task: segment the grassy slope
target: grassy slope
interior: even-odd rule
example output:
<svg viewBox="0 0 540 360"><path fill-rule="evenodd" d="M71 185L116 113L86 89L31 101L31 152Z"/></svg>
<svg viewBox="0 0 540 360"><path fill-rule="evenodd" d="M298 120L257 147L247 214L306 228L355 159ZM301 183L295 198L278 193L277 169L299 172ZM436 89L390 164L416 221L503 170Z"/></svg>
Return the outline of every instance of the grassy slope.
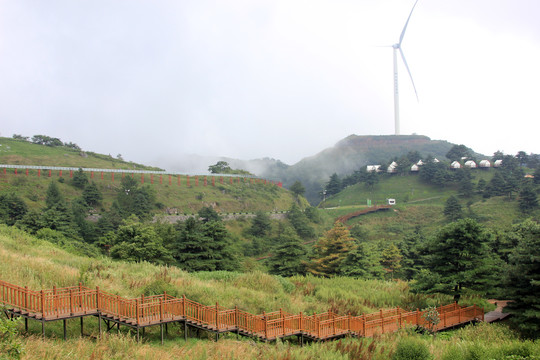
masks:
<svg viewBox="0 0 540 360"><path fill-rule="evenodd" d="M76 150L64 147L50 147L31 143L26 141L0 137L0 163L15 165L38 165L49 166L72 167L118 169L162 170L161 169L116 159L110 156L92 153L86 153L86 157L81 156L81 151Z"/></svg>
<svg viewBox="0 0 540 360"><path fill-rule="evenodd" d="M151 186L155 192L157 201L166 207L177 208L180 213L194 213L204 206L214 206L218 212L243 212L285 210L291 205L293 198L289 192L274 186L245 182L230 184L227 177L222 185L216 178L216 186L212 188L210 176L206 187L201 177L197 187L192 177L189 188L185 177L181 176L181 183L179 187L177 177L173 177L170 186L168 176L163 176L161 185L159 175L154 175L154 183L151 185L151 178L148 173L145 177L145 185ZM0 163L13 164L63 166L69 167L158 170L154 168L110 158L104 155L92 154L85 158L80 156L81 152L62 147L49 147L6 138L0 138ZM27 177L24 170L15 175L13 169L8 169L6 175L0 171L0 192L16 192L24 198L31 208L39 208L43 206L47 187L50 181L59 179L59 171L54 171L50 179L47 172L42 172L41 177L37 177L37 170L30 170ZM113 182L110 174L106 173L101 180L101 174L95 173L93 179L104 196L103 208L107 209L113 201L120 184L121 177L117 173ZM59 184L62 193L69 200L81 195L81 191L69 185L69 173L63 172L64 184ZM135 175L137 180L141 182L141 175Z"/></svg>
<svg viewBox="0 0 540 360"><path fill-rule="evenodd" d="M402 305L407 296L407 284L402 282L370 281L339 278L327 279L300 276L287 279L256 273L245 274L221 272L190 274L173 267L158 267L146 263L138 264L112 261L106 258L92 259L73 255L47 242L36 239L14 228L0 226L0 279L37 289L73 285L80 281L89 287L99 286L104 290L124 296L137 296L150 289L161 291L165 289L172 294L179 295L185 293L188 298L210 305L218 301L224 307L237 307L255 313L280 309L291 312L322 312L332 308L340 313L351 311L355 313L372 311L378 308ZM138 345L124 328L119 336L114 331L99 341L92 338L78 338L78 321L68 321L68 341L59 340L62 336L62 322L46 324L47 337L44 341L39 338L40 326L38 322L30 321L30 336L22 338L25 349L24 358L32 359L41 358L70 359L77 358L112 359L130 358L161 359L183 358L219 359L225 356L232 359L249 359L284 358L307 359L317 358L334 359L369 358L386 359L395 351L396 345L403 338L415 338L429 348L437 359L453 353L452 359L464 358L468 352L479 350L492 358L506 351L518 348L540 355L540 345L516 341L513 333L501 326L482 326L469 328L435 338L404 331L372 339L346 339L338 342L316 343L302 348L296 345L259 343L245 339L237 340L233 334L224 335L220 341L189 339L187 343L182 340L181 326L170 326L170 335L164 346L159 345L159 327L147 329L144 342ZM96 320L86 319L84 333L97 335Z"/></svg>
<svg viewBox="0 0 540 360"><path fill-rule="evenodd" d="M367 188L363 183L348 187L319 206L328 208L324 211L332 217L338 217L366 207L367 199L371 199L373 204L385 204L387 198L395 198L398 204L389 211L369 214L349 220L348 225L361 224L372 240L400 240L404 234L412 231L419 227L427 234L433 233L447 223L443 213L445 203L449 196L458 194L457 187L448 187L444 188L423 184L415 174L407 176L383 176L380 182L372 189ZM506 197L494 197L486 200L477 195L467 199L458 197L466 214L468 213L467 202L472 200L471 210L486 227L494 230L507 228L517 220L521 220L525 217L519 213L516 200L511 200ZM479 170L473 172L473 184L482 178L488 182L493 175L494 170L486 171Z"/></svg>

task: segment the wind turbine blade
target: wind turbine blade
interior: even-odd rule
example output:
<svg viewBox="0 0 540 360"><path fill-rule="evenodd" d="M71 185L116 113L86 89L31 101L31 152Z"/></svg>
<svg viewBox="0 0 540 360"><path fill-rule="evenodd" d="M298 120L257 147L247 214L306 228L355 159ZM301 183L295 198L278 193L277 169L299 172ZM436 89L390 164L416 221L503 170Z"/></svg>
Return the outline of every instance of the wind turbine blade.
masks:
<svg viewBox="0 0 540 360"><path fill-rule="evenodd" d="M412 75L407 63L403 52L400 46L399 50L404 64L410 77L417 99L418 102L419 100L417 92Z"/></svg>
<svg viewBox="0 0 540 360"><path fill-rule="evenodd" d="M416 0L416 1L412 8L408 18L406 22L404 27L400 36L399 43L397 44L401 45L403 39L407 28L408 24L418 0Z"/></svg>

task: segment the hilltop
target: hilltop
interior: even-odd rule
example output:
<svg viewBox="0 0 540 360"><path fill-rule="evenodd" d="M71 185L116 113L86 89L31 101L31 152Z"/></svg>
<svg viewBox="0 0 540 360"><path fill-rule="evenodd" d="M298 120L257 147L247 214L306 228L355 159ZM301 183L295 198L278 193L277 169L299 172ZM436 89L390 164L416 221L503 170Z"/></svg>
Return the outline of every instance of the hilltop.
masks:
<svg viewBox="0 0 540 360"><path fill-rule="evenodd" d="M274 165L260 175L265 176L270 176L282 179L284 186L288 187L296 181L302 182L306 189L306 197L313 205L320 201L319 193L322 189L323 185L333 173L340 175L345 175L361 169L370 164L383 164L408 153L417 151L423 157L430 155L439 158L444 158L446 153L451 149L454 144L443 140L431 140L428 136L414 135L405 135L395 136L391 135L381 136L365 136L351 135L337 143L333 147L325 149L317 154L303 159L294 165L279 168Z"/></svg>

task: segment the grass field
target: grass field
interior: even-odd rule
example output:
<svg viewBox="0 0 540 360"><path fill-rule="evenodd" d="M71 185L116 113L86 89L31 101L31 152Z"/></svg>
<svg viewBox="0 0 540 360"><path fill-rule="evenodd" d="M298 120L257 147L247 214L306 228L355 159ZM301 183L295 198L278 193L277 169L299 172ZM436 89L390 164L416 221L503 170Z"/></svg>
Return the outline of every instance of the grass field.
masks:
<svg viewBox="0 0 540 360"><path fill-rule="evenodd" d="M74 285L80 282L89 287L99 286L103 290L129 297L166 291L173 295L185 294L188 298L210 305L217 303L228 308L237 306L241 309L256 313L281 309L288 312L320 313L330 309L339 312L356 314L394 306L415 307L420 303L433 305L452 301L445 297L425 297L420 300L409 293L407 283L398 281L360 280L339 277L330 279L300 276L282 278L261 273L207 272L189 274L174 267L155 266L145 263L127 263L104 258L94 259L73 255L45 241L39 240L14 228L0 226L0 278L16 284L23 284L35 289ZM133 334L123 327L118 335L115 330L97 341L97 322L93 319L86 319L84 326L86 337L80 338L79 320L68 320L68 341L62 341L62 323L47 323L45 341L39 338L41 323L30 321L30 333L18 338L24 348L23 359L71 359L75 358L110 359L136 358L141 359L301 359L389 359L401 342L411 341L426 349L438 359L521 359L517 357L504 357L516 354L540 355L540 343L519 340L515 333L505 326L483 324L433 336L417 334L410 329L370 339L346 339L323 343L309 343L301 348L294 339L267 344L243 338L238 339L232 334L224 335L217 343L203 332L198 340L196 332L190 332L188 342L183 341L182 326L170 326L164 345L160 345L159 327L147 329L142 343L136 343ZM465 302L479 302L479 299L469 298Z"/></svg>

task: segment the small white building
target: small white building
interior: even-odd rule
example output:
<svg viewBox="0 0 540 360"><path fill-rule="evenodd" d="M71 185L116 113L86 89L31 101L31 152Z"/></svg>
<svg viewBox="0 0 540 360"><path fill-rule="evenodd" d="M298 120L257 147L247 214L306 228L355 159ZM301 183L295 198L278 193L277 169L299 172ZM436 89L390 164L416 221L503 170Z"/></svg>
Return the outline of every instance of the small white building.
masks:
<svg viewBox="0 0 540 360"><path fill-rule="evenodd" d="M368 173L369 172L380 172L380 169L381 165L367 165L366 169Z"/></svg>
<svg viewBox="0 0 540 360"><path fill-rule="evenodd" d="M411 167L410 171L413 172L418 172L419 170L419 166L417 164L413 164Z"/></svg>
<svg viewBox="0 0 540 360"><path fill-rule="evenodd" d="M419 166L425 165L423 164L425 163L421 160L420 160L415 164Z"/></svg>
<svg viewBox="0 0 540 360"><path fill-rule="evenodd" d="M469 160L465 162L465 166L471 168L477 168L477 164L472 160Z"/></svg>
<svg viewBox="0 0 540 360"><path fill-rule="evenodd" d="M388 199L387 200L387 204L390 205L394 205L396 204L396 200L392 198Z"/></svg>
<svg viewBox="0 0 540 360"><path fill-rule="evenodd" d="M480 161L479 166L481 168L490 168L491 166L491 164L489 160L485 160L485 159Z"/></svg>
<svg viewBox="0 0 540 360"><path fill-rule="evenodd" d="M397 171L395 166L391 165L389 165L387 169L387 173L396 173Z"/></svg>
<svg viewBox="0 0 540 360"><path fill-rule="evenodd" d="M495 161L493 165L495 167L500 167L502 164L502 159L499 159Z"/></svg>
<svg viewBox="0 0 540 360"><path fill-rule="evenodd" d="M450 164L452 165L450 165L452 169L460 169L462 167L460 163L457 161L455 161Z"/></svg>
<svg viewBox="0 0 540 360"><path fill-rule="evenodd" d="M433 161L435 163L439 163L440 161L436 158L434 158Z"/></svg>

